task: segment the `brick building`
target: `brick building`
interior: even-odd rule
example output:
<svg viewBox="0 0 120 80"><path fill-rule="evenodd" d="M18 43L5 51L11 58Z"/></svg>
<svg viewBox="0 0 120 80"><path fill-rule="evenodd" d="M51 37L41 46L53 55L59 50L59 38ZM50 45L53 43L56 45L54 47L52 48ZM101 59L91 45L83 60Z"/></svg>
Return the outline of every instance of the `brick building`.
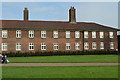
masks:
<svg viewBox="0 0 120 80"><path fill-rule="evenodd" d="M29 20L29 12L27 8L25 8L24 13L24 20L0 20L2 27L1 33L0 33L2 40L1 47L0 45L0 50L3 52L18 52L16 51L22 52L26 52L33 51L31 52L40 51L82 51L89 50L87 51L98 50L114 50L114 51L118 50L118 44L117 33L118 29L113 28L95 23L87 22L76 22L76 9L73 7L72 6L69 10L69 20L68 22L60 21L37 21Z"/></svg>

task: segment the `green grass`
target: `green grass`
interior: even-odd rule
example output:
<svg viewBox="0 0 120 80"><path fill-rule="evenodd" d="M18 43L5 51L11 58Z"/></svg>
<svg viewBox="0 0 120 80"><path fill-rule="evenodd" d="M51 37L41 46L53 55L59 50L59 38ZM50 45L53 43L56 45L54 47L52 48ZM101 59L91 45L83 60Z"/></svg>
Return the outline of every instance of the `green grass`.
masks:
<svg viewBox="0 0 120 80"><path fill-rule="evenodd" d="M12 63L96 63L101 62L101 63L105 62L110 63L110 62L117 63L118 61L118 55L75 55L73 56L44 56L30 57L8 57L9 61Z"/></svg>
<svg viewBox="0 0 120 80"><path fill-rule="evenodd" d="M3 78L117 78L118 76L118 66L60 66L62 67L58 66L40 66L38 67L3 67Z"/></svg>

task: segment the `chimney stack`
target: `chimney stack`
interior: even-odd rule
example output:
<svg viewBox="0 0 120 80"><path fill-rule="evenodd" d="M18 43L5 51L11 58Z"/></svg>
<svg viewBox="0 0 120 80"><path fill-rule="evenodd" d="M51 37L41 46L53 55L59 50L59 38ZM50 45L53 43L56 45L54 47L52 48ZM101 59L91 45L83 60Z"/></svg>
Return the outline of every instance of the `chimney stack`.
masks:
<svg viewBox="0 0 120 80"><path fill-rule="evenodd" d="M71 6L71 8L69 10L69 22L72 23L76 23L76 9L75 8Z"/></svg>
<svg viewBox="0 0 120 80"><path fill-rule="evenodd" d="M27 21L29 17L28 9L26 7L24 10L24 20Z"/></svg>

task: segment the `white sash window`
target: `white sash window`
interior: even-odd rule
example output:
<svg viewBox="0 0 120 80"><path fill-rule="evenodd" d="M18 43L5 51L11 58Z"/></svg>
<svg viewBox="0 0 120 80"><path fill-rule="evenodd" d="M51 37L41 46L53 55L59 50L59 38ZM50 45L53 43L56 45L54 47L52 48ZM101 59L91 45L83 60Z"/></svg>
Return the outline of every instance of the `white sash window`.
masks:
<svg viewBox="0 0 120 80"><path fill-rule="evenodd" d="M41 43L41 50L46 50L46 43Z"/></svg>
<svg viewBox="0 0 120 80"><path fill-rule="evenodd" d="M66 31L66 38L70 38L70 31Z"/></svg>
<svg viewBox="0 0 120 80"><path fill-rule="evenodd" d="M21 44L20 43L16 43L16 50L19 51L21 50Z"/></svg>
<svg viewBox="0 0 120 80"><path fill-rule="evenodd" d="M29 50L34 50L34 43L29 43Z"/></svg>
<svg viewBox="0 0 120 80"><path fill-rule="evenodd" d="M41 38L46 38L46 31L41 31Z"/></svg>
<svg viewBox="0 0 120 80"><path fill-rule="evenodd" d="M100 32L100 38L104 38L104 32Z"/></svg>
<svg viewBox="0 0 120 80"><path fill-rule="evenodd" d="M58 31L54 31L53 33L53 37L56 38L58 38Z"/></svg>
<svg viewBox="0 0 120 80"><path fill-rule="evenodd" d="M89 49L89 45L88 42L85 42L84 45L84 49L87 50Z"/></svg>
<svg viewBox="0 0 120 80"><path fill-rule="evenodd" d="M7 51L7 43L2 43L2 51Z"/></svg>
<svg viewBox="0 0 120 80"><path fill-rule="evenodd" d="M2 38L7 38L8 34L7 30L2 30Z"/></svg>
<svg viewBox="0 0 120 80"><path fill-rule="evenodd" d="M66 50L70 50L71 48L70 43L66 43Z"/></svg>
<svg viewBox="0 0 120 80"><path fill-rule="evenodd" d="M80 38L80 32L79 31L75 31L75 38Z"/></svg>
<svg viewBox="0 0 120 80"><path fill-rule="evenodd" d="M96 38L96 32L92 32L92 38Z"/></svg>
<svg viewBox="0 0 120 80"><path fill-rule="evenodd" d="M58 44L59 43L55 43L53 44L54 46L54 50L58 50L59 49Z"/></svg>
<svg viewBox="0 0 120 80"><path fill-rule="evenodd" d="M100 49L104 49L104 42L100 42Z"/></svg>
<svg viewBox="0 0 120 80"><path fill-rule="evenodd" d="M84 34L84 38L88 38L88 31L85 31Z"/></svg>
<svg viewBox="0 0 120 80"><path fill-rule="evenodd" d="M75 43L75 48L76 50L80 50L80 44L79 43Z"/></svg>
<svg viewBox="0 0 120 80"><path fill-rule="evenodd" d="M29 30L29 38L34 38L34 30Z"/></svg>
<svg viewBox="0 0 120 80"><path fill-rule="evenodd" d="M17 30L16 33L16 38L21 38L21 30Z"/></svg>

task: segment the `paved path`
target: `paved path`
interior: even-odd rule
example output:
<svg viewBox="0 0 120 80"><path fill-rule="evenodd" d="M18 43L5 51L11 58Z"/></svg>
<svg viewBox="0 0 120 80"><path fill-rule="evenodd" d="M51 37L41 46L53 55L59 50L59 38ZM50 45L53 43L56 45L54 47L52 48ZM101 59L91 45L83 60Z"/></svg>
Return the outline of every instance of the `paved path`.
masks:
<svg viewBox="0 0 120 80"><path fill-rule="evenodd" d="M120 65L120 63L11 63L7 64L4 64L0 65L1 66L106 66L115 65L117 65L115 66Z"/></svg>

